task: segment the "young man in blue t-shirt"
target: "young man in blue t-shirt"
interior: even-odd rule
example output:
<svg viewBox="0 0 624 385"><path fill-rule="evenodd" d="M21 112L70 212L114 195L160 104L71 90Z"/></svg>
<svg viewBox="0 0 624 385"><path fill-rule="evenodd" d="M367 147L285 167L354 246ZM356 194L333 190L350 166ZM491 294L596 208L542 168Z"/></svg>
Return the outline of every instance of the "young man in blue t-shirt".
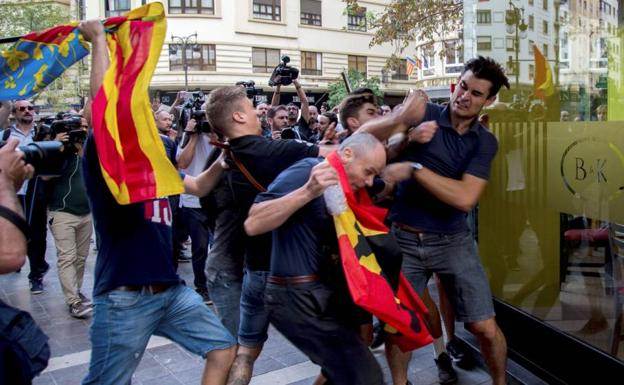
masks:
<svg viewBox="0 0 624 385"><path fill-rule="evenodd" d="M298 162L280 174L264 193L258 195L245 223L245 230L251 236L273 231L270 271L266 292L266 300L271 322L279 331L314 362L321 366L324 375L331 384L357 385L366 384L377 385L383 383L383 377L378 364L360 335L355 315L357 311L352 302L345 300L345 293L335 288L333 280L335 268L332 255L336 252L336 235L332 219L326 209L322 194L327 187L338 183L336 172L328 163L317 159L308 158ZM371 134L359 134L346 139L340 147L339 156L354 191L371 186L375 175L379 174L385 165L386 156L384 146Z"/></svg>
<svg viewBox="0 0 624 385"><path fill-rule="evenodd" d="M128 384L144 352L151 335L161 335L173 340L188 350L206 359L202 384L224 385L235 354L235 340L203 302L201 296L183 284L175 271L172 260L171 211L167 198L125 205L118 205L106 185L101 171L93 137L86 142L84 161L84 177L96 228L101 240L96 263L93 301L94 310L91 334L92 351L89 371L82 384ZM103 25L98 19L80 24L81 33L92 45L91 95L95 98L108 66L108 55Z"/></svg>

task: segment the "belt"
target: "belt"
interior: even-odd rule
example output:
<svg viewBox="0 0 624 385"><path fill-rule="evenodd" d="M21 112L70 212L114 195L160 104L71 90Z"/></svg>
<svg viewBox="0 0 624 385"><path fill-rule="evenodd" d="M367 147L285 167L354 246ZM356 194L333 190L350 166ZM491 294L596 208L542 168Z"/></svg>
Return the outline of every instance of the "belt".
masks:
<svg viewBox="0 0 624 385"><path fill-rule="evenodd" d="M300 284L313 282L317 282L321 279L318 275L304 275L300 276L285 277L273 276L269 276L266 281L273 284L282 285L287 285Z"/></svg>
<svg viewBox="0 0 624 385"><path fill-rule="evenodd" d="M152 294L157 294L162 292L166 290L172 286L171 284L154 284L150 285L129 285L116 287L114 290L134 292L146 292Z"/></svg>
<svg viewBox="0 0 624 385"><path fill-rule="evenodd" d="M405 224L397 222L394 222L395 226L404 231L421 236L427 233L427 232L421 230Z"/></svg>

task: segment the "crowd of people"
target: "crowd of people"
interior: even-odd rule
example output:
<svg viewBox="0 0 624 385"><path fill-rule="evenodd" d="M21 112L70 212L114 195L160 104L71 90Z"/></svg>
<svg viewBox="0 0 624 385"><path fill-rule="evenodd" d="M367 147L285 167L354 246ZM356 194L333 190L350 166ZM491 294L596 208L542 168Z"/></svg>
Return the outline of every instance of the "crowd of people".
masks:
<svg viewBox="0 0 624 385"><path fill-rule="evenodd" d="M44 291L46 224L53 234L57 251L59 277L70 315L80 318L92 316L91 359L85 384L129 384L151 335L165 336L206 360L202 384L248 384L271 324L322 369L315 384L383 384L384 378L370 347L374 340L384 343L393 385L409 384L407 371L412 352L404 352L383 333L384 327L373 328L373 317L353 303L348 293L338 255L336 232L323 199L323 190L338 183L336 171L323 159L335 152L354 192L365 189L375 200L389 208L388 222L403 254L402 271L429 308L426 325L433 338L440 383L454 383L457 379L451 354L459 365L467 365L468 358L454 336L454 320L463 322L477 338L494 384L506 383L506 341L496 323L491 292L467 219L486 187L497 146L496 138L477 120L483 108L492 105L501 86L510 87L501 66L490 58L478 57L467 62L451 99L445 107L430 103L424 91L414 91L395 109L380 104L369 89L354 90L332 111L309 104L300 82L293 80L301 104L282 105L278 85L271 102L254 105L240 85L213 89L199 109L185 119L185 92L180 92L171 107L155 98L152 104L155 121L167 156L183 177L184 194L120 206L106 187L93 137L74 141L74 151L57 176L24 180L34 173L14 149L35 138L35 108L28 99L0 105L0 125L11 113L16 123L5 130L9 142L0 150L0 221L1 273L18 271L28 254L31 294ZM92 44L91 97L95 97L109 63L103 26L98 20L80 24L81 35ZM93 226L97 240L97 256L92 300L82 293L82 282ZM195 289L188 287L175 272L186 240L190 237ZM426 290L431 276L438 282L448 341L445 345L440 313ZM89 131L89 105L77 113L81 130ZM54 134L51 139L68 141L67 133Z"/></svg>

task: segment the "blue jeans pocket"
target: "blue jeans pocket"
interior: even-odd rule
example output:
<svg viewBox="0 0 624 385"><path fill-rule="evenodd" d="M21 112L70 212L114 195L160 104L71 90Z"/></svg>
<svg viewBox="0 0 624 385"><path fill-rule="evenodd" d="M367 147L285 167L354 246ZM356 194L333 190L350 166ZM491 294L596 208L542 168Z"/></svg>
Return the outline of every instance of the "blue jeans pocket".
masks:
<svg viewBox="0 0 624 385"><path fill-rule="evenodd" d="M108 293L108 300L110 304L111 308L121 309L125 309L133 307L138 303L142 295L140 291L128 291L114 290Z"/></svg>

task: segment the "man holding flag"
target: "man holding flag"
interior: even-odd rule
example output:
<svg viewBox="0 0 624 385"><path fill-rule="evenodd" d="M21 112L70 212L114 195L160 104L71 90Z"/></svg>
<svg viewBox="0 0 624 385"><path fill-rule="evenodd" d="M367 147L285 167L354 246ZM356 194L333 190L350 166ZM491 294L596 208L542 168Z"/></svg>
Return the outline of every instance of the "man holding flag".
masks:
<svg viewBox="0 0 624 385"><path fill-rule="evenodd" d="M267 191L258 195L245 223L245 230L251 236L273 231L273 245L271 257L271 267L265 298L270 314L271 323L288 339L314 362L321 366L324 376L333 384L356 385L367 384L378 385L383 383L382 374L378 364L357 330L360 322L370 322L370 317L354 306L344 291L336 288L336 277L342 274L340 268L336 266L334 256L338 250L332 218L327 212L322 195L326 188L340 182L335 169L328 163L316 158L307 158L296 163L281 174L269 187ZM375 175L379 174L385 165L386 158L384 146L370 134L352 135L342 143L337 155L348 178L348 182L354 191L371 186Z"/></svg>
<svg viewBox="0 0 624 385"><path fill-rule="evenodd" d="M181 180L162 178L160 167L166 165L173 168L166 158L163 145L158 136L148 100L147 87L157 58L147 55L132 56L135 61L148 60L148 64L124 61L118 45L139 43L143 46L132 45L129 49L139 51L150 47L150 38L155 52L160 52L164 33L164 10L161 3L151 3L112 21L120 24L118 31L108 36L109 47L115 52L109 64L105 29L99 19L80 23L80 33L92 46L91 94L93 98L93 132L85 145L84 176L96 228L101 238L95 270L93 322L90 333L92 349L89 373L82 383L106 385L129 384L152 334L167 337L206 360L201 383L205 385L224 385L235 354L235 340L193 290L185 286L175 272L172 261L171 212L166 195L157 184L164 181L177 190ZM136 81L136 88L131 100L117 93L119 87L124 88L126 80ZM134 168L138 176L147 175L147 182L129 181L130 173L124 167ZM145 162L141 157L162 156L162 163ZM120 163L115 163L117 150L125 154ZM133 108L128 110L124 103L133 100ZM145 146L127 147L138 140ZM142 189L149 181L157 185ZM118 77L117 70L128 73ZM143 155L132 151L147 151Z"/></svg>

